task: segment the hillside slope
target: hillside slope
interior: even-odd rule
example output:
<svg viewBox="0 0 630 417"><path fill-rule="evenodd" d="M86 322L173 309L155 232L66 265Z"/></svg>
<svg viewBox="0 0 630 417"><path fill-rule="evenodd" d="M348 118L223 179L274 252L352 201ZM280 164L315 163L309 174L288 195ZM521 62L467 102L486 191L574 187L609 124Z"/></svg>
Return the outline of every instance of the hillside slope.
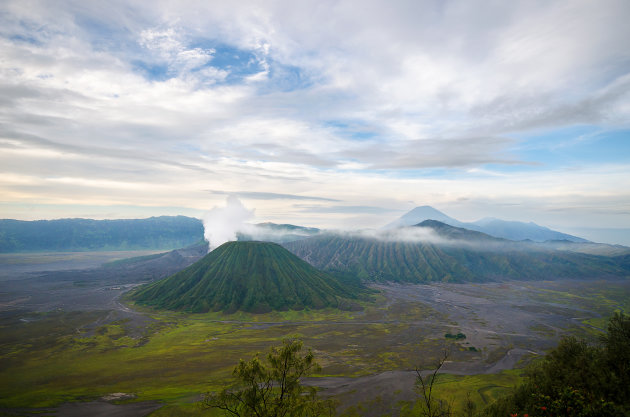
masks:
<svg viewBox="0 0 630 417"><path fill-rule="evenodd" d="M284 245L298 256L319 268L334 273L353 274L366 281L420 282L442 281L451 282L476 282L512 279L532 279L541 280L567 278L584 278L625 277L630 276L630 269L618 259L585 254L543 249L530 242L515 242L491 237L482 233L454 227L435 221L426 221L415 227L425 228L432 232L433 238L423 241L394 241L390 238L386 239L356 236L352 237L328 234Z"/></svg>
<svg viewBox="0 0 630 417"><path fill-rule="evenodd" d="M585 239L553 230L543 226L530 222L529 223L514 221L509 221L493 218L485 218L472 223L466 223L461 226L482 232L493 236L517 241L526 240L531 240L537 242L541 242L557 240L561 240L584 243L589 242Z"/></svg>

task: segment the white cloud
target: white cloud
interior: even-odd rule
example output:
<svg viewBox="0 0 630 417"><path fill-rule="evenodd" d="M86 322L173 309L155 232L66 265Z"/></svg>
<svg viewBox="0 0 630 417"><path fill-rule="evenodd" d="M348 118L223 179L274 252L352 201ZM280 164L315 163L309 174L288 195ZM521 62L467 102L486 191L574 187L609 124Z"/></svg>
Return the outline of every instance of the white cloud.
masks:
<svg viewBox="0 0 630 417"><path fill-rule="evenodd" d="M139 36L139 44L157 54L159 58L169 66L169 72L174 76L184 74L188 74L193 70L200 69L211 61L215 52L212 48L208 49L204 49L197 47L189 48L183 43L182 36L173 28L169 28L164 30L152 29L146 29L141 32ZM218 79L223 79L228 75L227 71L211 67L200 74L206 77L210 77Z"/></svg>
<svg viewBox="0 0 630 417"><path fill-rule="evenodd" d="M401 1L390 5L379 1L299 2L141 2L56 1L4 1L0 11L0 138L1 188L4 201L70 201L79 190L85 204L173 205L202 209L208 205L206 189L308 194L342 200L350 206L373 206L399 209L407 201L473 208L478 207L461 201L515 201L529 209L517 213L534 221L539 212L554 221L555 208L587 207L578 216L603 222L591 203L628 205L620 187L630 175L628 165L586 160L534 166L518 150L528 131L594 124L606 129L628 128L630 117L630 53L628 49L630 4L624 0L586 1L517 1L491 5L482 1ZM378 214L313 213L303 222L318 225L387 223ZM276 201L262 201L258 212L272 219L298 219L306 213ZM231 49L251 62L241 63L227 55ZM624 215L614 215L619 223L630 222ZM75 179L73 183L49 178Z"/></svg>

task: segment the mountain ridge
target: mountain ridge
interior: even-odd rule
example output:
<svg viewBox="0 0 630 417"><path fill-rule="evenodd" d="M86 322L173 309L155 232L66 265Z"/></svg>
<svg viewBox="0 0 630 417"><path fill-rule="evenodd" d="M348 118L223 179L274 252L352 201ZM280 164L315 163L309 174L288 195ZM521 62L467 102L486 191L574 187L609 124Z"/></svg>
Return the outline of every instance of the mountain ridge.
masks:
<svg viewBox="0 0 630 417"><path fill-rule="evenodd" d="M203 240L204 231L201 220L184 216L162 216L142 219L99 220L78 218L68 219L25 221L9 219L0 219L0 253L57 251L61 252L98 251L103 250L175 249L185 247Z"/></svg>
<svg viewBox="0 0 630 417"><path fill-rule="evenodd" d="M624 259L573 252L547 249L534 242L515 242L429 220L412 227L409 229L430 229L435 236L423 234L426 240L410 241L396 240L374 236L354 236L325 234L285 245L289 250L319 268L332 273L353 274L365 281L372 282L390 281L419 283L440 281L445 282L472 282L501 281L513 279L538 280L569 278L600 278L607 277L624 278L630 276L630 267Z"/></svg>

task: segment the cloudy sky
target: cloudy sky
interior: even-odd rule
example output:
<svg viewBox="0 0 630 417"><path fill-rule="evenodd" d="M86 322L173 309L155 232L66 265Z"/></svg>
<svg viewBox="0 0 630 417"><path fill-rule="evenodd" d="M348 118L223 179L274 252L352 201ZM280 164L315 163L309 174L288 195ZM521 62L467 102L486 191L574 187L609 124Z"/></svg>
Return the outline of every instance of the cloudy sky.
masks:
<svg viewBox="0 0 630 417"><path fill-rule="evenodd" d="M234 194L261 219L323 227L379 227L418 205L431 205L464 222L487 216L529 221L603 241L602 229L630 228L630 4L627 0L575 1L324 1L69 1L3 0L0 5L0 217L26 219L71 217L124 218L168 214L201 215Z"/></svg>

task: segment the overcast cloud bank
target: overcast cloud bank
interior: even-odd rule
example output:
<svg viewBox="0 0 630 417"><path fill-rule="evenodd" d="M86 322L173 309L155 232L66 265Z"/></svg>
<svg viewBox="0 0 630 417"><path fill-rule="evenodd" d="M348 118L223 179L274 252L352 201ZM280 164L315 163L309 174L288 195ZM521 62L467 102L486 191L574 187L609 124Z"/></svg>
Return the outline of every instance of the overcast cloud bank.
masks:
<svg viewBox="0 0 630 417"><path fill-rule="evenodd" d="M162 206L201 211L222 201L225 193L239 195L245 203L254 199L261 219L329 227L380 227L392 213L425 204L437 206L466 221L489 215L535 222L559 229L582 226L630 228L630 125L630 24L630 3L624 0L539 2L431 1L243 2L41 1L5 1L0 5L0 163L1 217L26 218L50 217L49 206L85 205L85 213L104 205L111 217L129 217L129 206L151 215Z"/></svg>

